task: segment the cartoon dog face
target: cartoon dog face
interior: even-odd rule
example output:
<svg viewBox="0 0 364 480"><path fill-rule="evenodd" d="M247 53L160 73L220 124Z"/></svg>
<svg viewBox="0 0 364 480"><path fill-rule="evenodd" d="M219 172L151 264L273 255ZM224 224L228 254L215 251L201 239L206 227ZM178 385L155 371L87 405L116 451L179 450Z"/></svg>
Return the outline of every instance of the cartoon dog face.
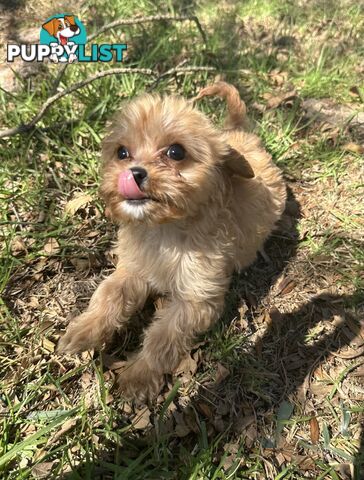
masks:
<svg viewBox="0 0 364 480"><path fill-rule="evenodd" d="M60 18L54 18L41 26L49 33L49 34L57 39L60 45L66 45L69 39L79 34L80 30L75 21L74 16L65 16Z"/></svg>

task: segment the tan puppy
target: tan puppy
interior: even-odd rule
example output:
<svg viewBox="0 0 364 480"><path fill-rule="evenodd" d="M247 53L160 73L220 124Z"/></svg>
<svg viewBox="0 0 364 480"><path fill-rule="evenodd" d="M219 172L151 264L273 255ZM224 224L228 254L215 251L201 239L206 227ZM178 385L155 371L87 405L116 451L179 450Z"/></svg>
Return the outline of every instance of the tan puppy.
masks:
<svg viewBox="0 0 364 480"><path fill-rule="evenodd" d="M152 324L146 329L141 350L131 359L120 376L120 386L126 395L140 400L155 396L162 386L163 374L173 371L190 349L196 335L208 329L221 316L225 296L233 270L245 268L251 263L283 212L286 196L286 189L279 170L273 163L256 136L240 130L245 120L245 106L234 87L222 82L203 89L197 98L214 94L227 98L229 130L218 131L203 114L182 98L144 95L126 105L115 119L109 134L103 144L103 157L101 193L112 216L120 225L117 246L118 263L115 272L102 282L92 297L88 309L71 323L60 342L59 351L71 353L102 346L116 330L123 328L132 314L142 308L150 293L166 294L167 299L156 313Z"/></svg>

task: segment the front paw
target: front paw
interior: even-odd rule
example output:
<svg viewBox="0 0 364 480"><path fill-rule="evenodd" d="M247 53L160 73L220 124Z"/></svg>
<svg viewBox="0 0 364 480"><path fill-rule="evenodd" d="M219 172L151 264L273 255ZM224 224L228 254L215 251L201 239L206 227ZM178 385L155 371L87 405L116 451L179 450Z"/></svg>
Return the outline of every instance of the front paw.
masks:
<svg viewBox="0 0 364 480"><path fill-rule="evenodd" d="M67 353L72 354L92 349L101 347L105 339L101 335L102 331L98 327L101 320L96 318L94 314L87 312L85 312L74 319L73 319L68 327L66 332L60 339L57 348L57 353Z"/></svg>
<svg viewBox="0 0 364 480"><path fill-rule="evenodd" d="M78 57L74 54L71 53L68 58L68 63L74 63L78 61Z"/></svg>
<svg viewBox="0 0 364 480"><path fill-rule="evenodd" d="M127 399L136 401L138 403L145 403L146 401L155 399L163 386L163 375L151 369L148 365L146 361L141 358L138 358L133 361L129 361L118 375L118 386L120 391Z"/></svg>

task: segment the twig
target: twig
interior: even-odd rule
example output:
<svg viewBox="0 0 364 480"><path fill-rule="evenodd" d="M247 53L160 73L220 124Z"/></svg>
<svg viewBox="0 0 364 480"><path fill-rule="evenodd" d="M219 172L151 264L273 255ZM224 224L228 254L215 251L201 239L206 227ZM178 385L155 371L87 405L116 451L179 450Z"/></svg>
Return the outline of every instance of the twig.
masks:
<svg viewBox="0 0 364 480"><path fill-rule="evenodd" d="M176 66L178 67L174 67L159 75L156 79L150 86L148 90L150 90L158 85L161 80L165 77L171 75L181 73L198 72L202 71L209 72L214 72L217 70L215 67L203 66L192 66L188 67Z"/></svg>
<svg viewBox="0 0 364 480"><path fill-rule="evenodd" d="M59 99L77 90L98 79L111 75L127 73L136 73L151 76L157 75L151 69L135 68L114 68L96 74L89 77L54 95L47 99L40 110L32 119L29 123L20 125L11 129L0 131L0 138L12 136L20 133L24 133L32 129L44 115L50 106Z"/></svg>
<svg viewBox="0 0 364 480"><path fill-rule="evenodd" d="M96 80L110 75L128 73L135 73L157 77L155 81L152 85L154 86L163 78L169 75L181 73L196 72L202 71L213 72L217 70L213 67L205 66L200 66L180 67L178 66L170 69L158 76L157 73L150 69L136 68L115 68L105 71L100 72L74 84L70 87L57 93L46 100L39 112L32 118L30 122L7 130L0 131L0 139L3 138L12 136L30 131L41 119L52 104L61 98L79 89Z"/></svg>
<svg viewBox="0 0 364 480"><path fill-rule="evenodd" d="M103 26L99 30L92 34L88 37L88 41L92 40L107 30L120 26L140 24L149 22L166 20L167 21L185 21L189 20L194 22L197 28L200 33L204 43L206 44L207 40L206 35L197 17L184 15L180 16L168 15L155 15L153 16L143 17L132 19L119 19L112 22Z"/></svg>

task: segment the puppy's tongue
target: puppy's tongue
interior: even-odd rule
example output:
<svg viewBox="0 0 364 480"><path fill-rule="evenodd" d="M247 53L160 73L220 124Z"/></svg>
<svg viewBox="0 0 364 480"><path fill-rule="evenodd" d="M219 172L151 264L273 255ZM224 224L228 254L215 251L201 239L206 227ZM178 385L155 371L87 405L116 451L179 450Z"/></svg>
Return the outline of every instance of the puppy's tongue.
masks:
<svg viewBox="0 0 364 480"><path fill-rule="evenodd" d="M67 44L67 37L65 37L61 35L60 36L61 45L63 45Z"/></svg>
<svg viewBox="0 0 364 480"><path fill-rule="evenodd" d="M133 174L129 169L120 173L118 180L118 191L127 199L139 199L146 198L146 196L139 188L134 178Z"/></svg>

